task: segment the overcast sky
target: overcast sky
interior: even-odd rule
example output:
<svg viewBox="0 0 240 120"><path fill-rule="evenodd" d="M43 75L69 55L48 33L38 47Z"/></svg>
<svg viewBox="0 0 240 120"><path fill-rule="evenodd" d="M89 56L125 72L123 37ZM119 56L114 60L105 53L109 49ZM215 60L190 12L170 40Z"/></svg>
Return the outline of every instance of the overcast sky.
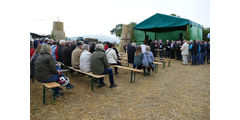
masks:
<svg viewBox="0 0 240 120"><path fill-rule="evenodd" d="M88 0L84 1L76 0L68 0L64 2L60 1L52 0L43 0L40 2L34 4L34 0L32 4L37 6L30 6L31 12L31 32L46 34L51 34L53 21L57 20L57 16L59 16L60 21L64 22L64 30L67 37L89 34L99 34L110 35L110 30L120 23L127 24L133 21L139 23L142 21L155 14L155 13L168 14L168 15L172 13L179 15L181 17L189 19L198 23L206 27L210 26L210 0Z"/></svg>

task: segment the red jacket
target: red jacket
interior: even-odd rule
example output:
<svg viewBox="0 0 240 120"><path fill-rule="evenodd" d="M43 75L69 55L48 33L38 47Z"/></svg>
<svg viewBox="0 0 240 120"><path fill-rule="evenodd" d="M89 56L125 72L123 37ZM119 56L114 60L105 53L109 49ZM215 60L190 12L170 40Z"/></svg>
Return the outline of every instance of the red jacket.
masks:
<svg viewBox="0 0 240 120"><path fill-rule="evenodd" d="M57 62L58 60L58 50L59 46L57 44L57 48L55 50L55 54Z"/></svg>
<svg viewBox="0 0 240 120"><path fill-rule="evenodd" d="M34 48L30 48L30 60L33 55L35 51L35 49Z"/></svg>
<svg viewBox="0 0 240 120"><path fill-rule="evenodd" d="M107 44L104 46L104 50L107 50L108 49L108 45Z"/></svg>

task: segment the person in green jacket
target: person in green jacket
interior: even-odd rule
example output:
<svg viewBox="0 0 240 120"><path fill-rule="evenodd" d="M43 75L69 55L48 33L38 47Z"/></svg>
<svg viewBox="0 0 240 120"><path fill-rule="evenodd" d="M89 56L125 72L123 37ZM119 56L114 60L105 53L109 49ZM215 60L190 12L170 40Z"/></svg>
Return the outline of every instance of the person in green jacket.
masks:
<svg viewBox="0 0 240 120"><path fill-rule="evenodd" d="M110 86L110 88L116 87L118 85L114 83L113 72L113 71L109 66L107 58L105 54L104 47L102 44L97 44L95 48L96 49L91 56L91 69L92 73L98 75L109 74ZM100 81L100 87L107 85L104 82L104 78L101 78Z"/></svg>
<svg viewBox="0 0 240 120"><path fill-rule="evenodd" d="M57 82L63 86L66 86L67 91L68 90L74 88L74 86L69 83L69 81L68 77L67 79L62 73L61 69L58 67L57 67L54 59L52 55L51 54L51 46L46 44L43 44L40 51L40 55L37 58L34 64L35 65L34 68L35 69L34 76L38 81L42 83ZM60 94L58 90L61 90L62 89L58 87L52 89L54 93L55 96L58 97L63 95L61 92Z"/></svg>

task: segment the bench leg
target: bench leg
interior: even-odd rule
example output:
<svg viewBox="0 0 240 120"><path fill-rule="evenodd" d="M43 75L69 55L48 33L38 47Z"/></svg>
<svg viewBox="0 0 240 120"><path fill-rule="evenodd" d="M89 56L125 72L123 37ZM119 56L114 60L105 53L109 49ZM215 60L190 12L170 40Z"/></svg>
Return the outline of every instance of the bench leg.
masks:
<svg viewBox="0 0 240 120"><path fill-rule="evenodd" d="M135 83L136 73L136 72L134 72L134 81Z"/></svg>
<svg viewBox="0 0 240 120"><path fill-rule="evenodd" d="M91 88L93 92L93 90L94 78L92 76L91 78Z"/></svg>
<svg viewBox="0 0 240 120"><path fill-rule="evenodd" d="M163 70L165 67L165 60L163 63Z"/></svg>
<svg viewBox="0 0 240 120"><path fill-rule="evenodd" d="M34 78L33 76L32 81L34 84Z"/></svg>
<svg viewBox="0 0 240 120"><path fill-rule="evenodd" d="M170 67L171 62L169 60L168 63L168 67Z"/></svg>
<svg viewBox="0 0 240 120"><path fill-rule="evenodd" d="M143 68L144 72L144 78L146 74L146 68Z"/></svg>
<svg viewBox="0 0 240 120"><path fill-rule="evenodd" d="M52 91L53 95L52 94L52 99L53 105L56 98L55 94L54 96L54 91Z"/></svg>
<svg viewBox="0 0 240 120"><path fill-rule="evenodd" d="M46 90L44 84L43 86L43 104L45 104L45 92Z"/></svg>
<svg viewBox="0 0 240 120"><path fill-rule="evenodd" d="M133 71L131 71L131 77L130 81L132 84L132 77Z"/></svg>
<svg viewBox="0 0 240 120"><path fill-rule="evenodd" d="M156 64L156 72L158 72L158 64Z"/></svg>

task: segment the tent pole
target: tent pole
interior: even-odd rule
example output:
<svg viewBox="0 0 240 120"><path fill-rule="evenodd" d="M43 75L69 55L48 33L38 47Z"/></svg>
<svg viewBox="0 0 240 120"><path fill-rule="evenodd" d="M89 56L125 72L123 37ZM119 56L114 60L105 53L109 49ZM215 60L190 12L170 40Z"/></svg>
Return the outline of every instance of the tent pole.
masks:
<svg viewBox="0 0 240 120"><path fill-rule="evenodd" d="M155 41L156 39L156 31L155 33Z"/></svg>

